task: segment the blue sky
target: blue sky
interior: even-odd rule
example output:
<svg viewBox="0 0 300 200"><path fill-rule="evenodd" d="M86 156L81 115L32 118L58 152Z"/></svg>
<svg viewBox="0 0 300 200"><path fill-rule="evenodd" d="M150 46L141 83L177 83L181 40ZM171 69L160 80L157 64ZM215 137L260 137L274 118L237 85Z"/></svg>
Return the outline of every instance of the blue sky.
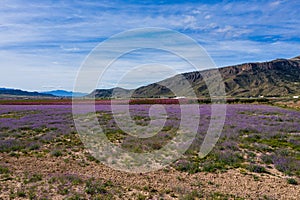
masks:
<svg viewBox="0 0 300 200"><path fill-rule="evenodd" d="M205 48L218 67L247 62L271 60L275 58L288 58L300 55L300 22L299 18L300 6L300 1L294 0L240 1L235 0L217 1L132 1L93 1L89 0L85 1L66 0L62 1L40 1L2 0L0 7L0 87L9 87L40 91L44 90L61 89L72 90L77 71L85 58L96 45L113 35L132 28L155 27L169 28L185 34L194 39ZM102 87L109 87L113 84L108 80ZM138 80L136 85L133 83L127 87L133 87L143 84ZM189 71L189 68L182 67L179 72Z"/></svg>

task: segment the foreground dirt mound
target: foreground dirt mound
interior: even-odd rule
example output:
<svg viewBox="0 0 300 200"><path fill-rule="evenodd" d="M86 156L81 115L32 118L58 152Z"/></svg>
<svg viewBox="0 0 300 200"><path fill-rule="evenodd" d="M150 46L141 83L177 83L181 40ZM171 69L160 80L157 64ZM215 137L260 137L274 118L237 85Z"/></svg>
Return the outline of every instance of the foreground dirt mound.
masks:
<svg viewBox="0 0 300 200"><path fill-rule="evenodd" d="M220 199L299 199L300 195L300 186L288 184L285 177L280 173L274 174L265 174L251 173L241 169L235 169L222 173L203 173L189 174L185 172L180 172L171 168L144 174L131 174L113 170L96 162L84 160L79 153L77 158L72 159L65 157L35 157L21 156L17 158L5 154L1 154L1 166L6 166L9 170L5 179L2 173L1 183L1 193L0 197L3 199L16 198L48 199L79 198L87 199L99 197L104 198L129 199L175 199L179 198Z"/></svg>

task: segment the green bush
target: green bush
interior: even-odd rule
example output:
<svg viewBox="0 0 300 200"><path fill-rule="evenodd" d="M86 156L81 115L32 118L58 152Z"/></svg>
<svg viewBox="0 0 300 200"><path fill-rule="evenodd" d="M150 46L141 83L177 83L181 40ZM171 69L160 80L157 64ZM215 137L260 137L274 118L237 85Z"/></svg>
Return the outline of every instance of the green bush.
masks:
<svg viewBox="0 0 300 200"><path fill-rule="evenodd" d="M0 174L8 174L10 172L8 168L1 166L0 167Z"/></svg>
<svg viewBox="0 0 300 200"><path fill-rule="evenodd" d="M98 194L102 194L107 193L107 191L105 187L105 185L104 185L98 181L96 181L88 180L86 183L85 192L88 194L93 195Z"/></svg>
<svg viewBox="0 0 300 200"><path fill-rule="evenodd" d="M178 162L175 165L175 169L179 171L187 172L191 174L196 173L200 171L199 164L199 163L187 160L182 160Z"/></svg>
<svg viewBox="0 0 300 200"><path fill-rule="evenodd" d="M193 190L195 191L193 191L190 193L186 194L179 199L183 200L192 200L196 199L203 198L203 194L199 191Z"/></svg>
<svg viewBox="0 0 300 200"><path fill-rule="evenodd" d="M260 173L268 173L266 169L265 168L265 167L257 165L251 164L246 168L251 172Z"/></svg>
<svg viewBox="0 0 300 200"><path fill-rule="evenodd" d="M34 174L27 180L25 180L25 183L29 183L41 181L42 179L42 175L40 174Z"/></svg>
<svg viewBox="0 0 300 200"><path fill-rule="evenodd" d="M53 150L51 153L52 156L58 157L62 156L62 152L59 150Z"/></svg>
<svg viewBox="0 0 300 200"><path fill-rule="evenodd" d="M287 180L288 184L294 185L298 185L298 182L293 178L288 178Z"/></svg>

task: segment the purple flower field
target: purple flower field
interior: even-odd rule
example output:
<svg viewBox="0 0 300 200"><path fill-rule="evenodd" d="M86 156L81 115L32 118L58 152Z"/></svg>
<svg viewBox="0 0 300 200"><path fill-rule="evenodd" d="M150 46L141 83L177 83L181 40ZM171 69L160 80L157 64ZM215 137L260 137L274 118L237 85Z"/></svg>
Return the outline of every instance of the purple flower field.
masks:
<svg viewBox="0 0 300 200"><path fill-rule="evenodd" d="M271 106L261 105L233 105L227 105L227 112L223 135L229 137L235 137L239 134L241 130L250 129L262 134L279 134L283 133L292 134L300 133L300 113L297 111L289 110ZM15 130L25 128L29 128L33 129L46 127L58 129L62 134L74 131L74 127L72 117L72 110L71 105L39 105L35 106L31 105L0 105L0 128L3 129ZM200 105L200 114L201 118L200 123L201 127L201 131L206 131L205 126L210 118L210 105ZM133 116L147 117L150 105L131 105L130 108ZM165 105L168 115L174 117L172 118L180 119L180 108L175 105ZM96 108L98 112L110 112L110 105L97 105ZM166 126L174 126L177 122L177 120L173 120L173 124L166 124Z"/></svg>
<svg viewBox="0 0 300 200"><path fill-rule="evenodd" d="M242 104L227 104L226 118L221 136L213 150L204 158L198 157L198 152L208 128L211 117L211 104L200 104L200 116L198 132L192 144L182 157L172 164L170 168L190 174L195 174L203 172L214 173L223 173L233 169L241 169L248 173L275 175L279 174L293 178L292 183L300 178L300 112L295 110L287 109L266 105ZM80 151L84 162L79 165L87 165L91 162L100 165L99 161L94 158L86 151L76 131L73 119L71 105L0 105L0 155L15 158L30 157L74 159ZM155 111L150 117L148 112L151 111L151 105L141 105L130 105L130 115L132 120L141 127L149 125L153 119L154 126L158 126L160 117L165 115L165 122L157 134L149 138L137 138L120 129L113 116L110 105L96 105L97 116L99 123L110 142L118 145L125 150L137 153L149 152L160 149L176 136L180 123L180 105L164 105L166 112ZM94 188L88 188L94 192L81 194L87 198L94 197L98 190ZM75 181L84 186L84 181L78 173L70 182ZM93 180L88 179L85 187L96 187ZM104 187L102 193L111 195L109 186ZM1 161L0 165L2 172L7 164ZM191 126L198 121L191 119L189 121ZM53 179L54 174L49 174L46 179ZM124 105L120 105L118 112L121 113ZM11 171L10 178L17 176ZM82 110L81 115L88 114ZM71 195L70 190L66 195ZM14 170L6 168L10 171Z"/></svg>
<svg viewBox="0 0 300 200"><path fill-rule="evenodd" d="M289 110L271 106L263 105L233 104L227 106L227 110L225 126L223 134L229 137L235 137L240 134L240 130L249 129L254 130L259 133L274 134L286 133L291 134L295 134L300 132L300 113L297 111ZM25 128L30 128L32 129L45 127L58 129L62 133L67 133L74 131L74 127L72 117L72 110L71 105L0 105L0 128L3 129L15 130ZM149 109L151 105L130 105L131 115L135 116L148 117ZM205 126L210 118L210 105L200 105L200 114L201 118L200 123L202 131L205 131ZM174 119L180 119L180 108L176 105L164 105L167 110L168 116ZM110 105L97 105L96 108L97 112L110 112ZM175 124L166 124L166 126L172 126ZM177 120L172 120L176 124Z"/></svg>

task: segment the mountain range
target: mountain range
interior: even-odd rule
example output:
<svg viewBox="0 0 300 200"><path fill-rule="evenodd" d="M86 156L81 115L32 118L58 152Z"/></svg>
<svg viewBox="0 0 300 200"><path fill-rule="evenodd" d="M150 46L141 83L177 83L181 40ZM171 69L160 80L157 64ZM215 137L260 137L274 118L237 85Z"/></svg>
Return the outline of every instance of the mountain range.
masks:
<svg viewBox="0 0 300 200"><path fill-rule="evenodd" d="M246 63L238 65L218 68L224 83L227 97L280 97L296 95L300 95L300 56L289 59L278 59L266 62ZM190 72L177 75L155 83L140 87L134 90L128 90L120 88L104 89L97 89L87 96L91 97L102 98L116 97L119 98L125 98L131 95L136 98L148 98L175 97L174 93L168 88L165 86L175 86L177 96L190 97L191 91L187 90L185 79L188 81L198 98L209 97L209 91L203 77L213 76L216 69L211 69L209 70Z"/></svg>
<svg viewBox="0 0 300 200"><path fill-rule="evenodd" d="M78 97L82 97L88 94L84 93L74 92L62 90L57 90L42 92L31 92L18 89L6 88L0 88L0 97L5 97L3 98L11 97L11 98L15 97L34 98L48 98L67 97L73 97L71 96Z"/></svg>
<svg viewBox="0 0 300 200"><path fill-rule="evenodd" d="M196 94L198 98L202 98L209 97L209 91L203 77L211 77L215 75L216 70L219 72L223 80L227 97L282 97L300 95L300 56L289 59L278 59L266 62L262 62L246 63L238 65L224 67L216 69L212 69L201 71L190 72L176 75L167 79L131 90L118 87L109 89L97 89L89 94L72 92L61 90L57 90L45 92L31 92L15 89L0 88L0 97L14 96L37 97L53 98L58 97L80 97L111 98L127 98L131 97L138 98L165 98L178 96L183 97L191 97L192 93ZM167 86L171 86L171 88L176 88L176 96ZM189 90L187 86L191 86Z"/></svg>
<svg viewBox="0 0 300 200"><path fill-rule="evenodd" d="M51 91L41 92L43 94L48 94L53 95L59 97L82 97L88 94L86 93L74 92L70 91L60 90L55 90Z"/></svg>
<svg viewBox="0 0 300 200"><path fill-rule="evenodd" d="M3 97L49 97L47 98L56 97L53 95L49 94L45 94L37 92L31 92L25 91L18 89L4 88L0 88L0 96Z"/></svg>

